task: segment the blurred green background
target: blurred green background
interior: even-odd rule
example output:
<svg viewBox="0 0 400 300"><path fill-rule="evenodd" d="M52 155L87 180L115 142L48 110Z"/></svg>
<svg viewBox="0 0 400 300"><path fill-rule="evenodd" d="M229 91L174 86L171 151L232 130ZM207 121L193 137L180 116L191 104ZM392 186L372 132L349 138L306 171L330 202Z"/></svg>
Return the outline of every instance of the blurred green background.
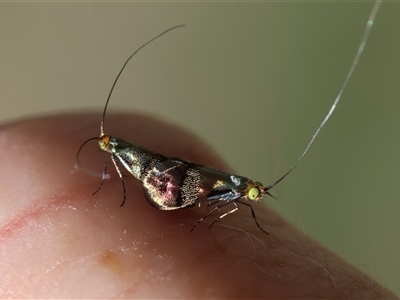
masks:
<svg viewBox="0 0 400 300"><path fill-rule="evenodd" d="M78 111L102 108L112 82L125 59L139 46L165 29L178 24L187 24L186 28L174 31L143 50L129 65L117 86L110 105L111 110L138 110L173 121L195 132L215 148L238 173L268 184L283 174L296 160L330 107L344 80L359 44L373 3L317 3L117 3L91 2L87 3L0 3L0 119L3 123L28 116L63 111ZM280 200L267 199L268 203L307 233L399 294L400 248L399 154L400 70L400 3L384 3L379 12L363 57L335 113L298 169L273 191Z"/></svg>

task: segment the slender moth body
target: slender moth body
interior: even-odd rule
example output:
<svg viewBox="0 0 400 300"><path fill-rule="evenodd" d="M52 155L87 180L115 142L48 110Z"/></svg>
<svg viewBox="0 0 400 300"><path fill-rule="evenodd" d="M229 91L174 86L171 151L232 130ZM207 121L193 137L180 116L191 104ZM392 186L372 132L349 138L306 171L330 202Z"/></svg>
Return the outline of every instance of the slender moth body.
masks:
<svg viewBox="0 0 400 300"><path fill-rule="evenodd" d="M193 206L200 201L207 201L211 203L225 202L216 206L209 214L227 204L232 203L235 207L230 211L219 217L221 218L236 211L238 207L237 203L249 206L255 216L252 206L240 200L260 201L268 192L268 188L264 188L262 184L241 176L230 174L212 167L197 164L178 158L169 158L139 146L129 143L122 139L103 134L99 139L100 149L109 153L114 164L120 174L117 162L121 163L134 177L142 183L147 201L158 209L165 210L174 210ZM256 223L261 230L267 233L258 223L255 217Z"/></svg>
<svg viewBox="0 0 400 300"><path fill-rule="evenodd" d="M267 195L274 197L268 192L294 170L307 152L322 128L330 117L335 109L349 80L353 73L363 51L375 18L382 1L376 1L368 20L363 37L349 72L341 88L328 113L317 129L303 152L295 163L286 173L273 183L264 187L261 183L242 176L234 175L212 167L201 165L179 158L171 158L136 145L119 138L104 134L104 123L107 107L114 88L122 72L132 57L145 46L171 30L185 26L179 25L168 29L147 42L135 51L124 63L113 84L104 107L102 119L100 126L100 136L91 138L84 142L80 147L77 153L77 158L79 166L79 154L84 145L91 140L97 140L101 150L110 154L111 159L122 182L123 194L123 200L121 206L125 203L126 193L124 180L118 164L120 164L138 180L142 183L147 201L155 207L161 210L174 210L193 206L202 202L208 202L209 206L215 206L206 215L195 223L191 231L206 218L224 206L231 205L232 209L219 216L211 223L210 227L224 217L235 212L239 209L239 204L249 207L256 224L264 233L269 234L259 224L250 202L259 202ZM102 180L98 188L93 194L97 193L101 188L107 173L107 163L105 163Z"/></svg>

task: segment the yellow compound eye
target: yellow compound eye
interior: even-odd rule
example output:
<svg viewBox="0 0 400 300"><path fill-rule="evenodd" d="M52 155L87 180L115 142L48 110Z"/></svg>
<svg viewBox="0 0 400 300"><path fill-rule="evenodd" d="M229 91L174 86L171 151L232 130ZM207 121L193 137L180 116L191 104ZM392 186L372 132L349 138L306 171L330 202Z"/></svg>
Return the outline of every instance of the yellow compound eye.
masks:
<svg viewBox="0 0 400 300"><path fill-rule="evenodd" d="M258 195L259 197L260 192L258 188L254 187L252 188L248 191L248 195L247 195L249 199L249 200L253 200L257 199Z"/></svg>

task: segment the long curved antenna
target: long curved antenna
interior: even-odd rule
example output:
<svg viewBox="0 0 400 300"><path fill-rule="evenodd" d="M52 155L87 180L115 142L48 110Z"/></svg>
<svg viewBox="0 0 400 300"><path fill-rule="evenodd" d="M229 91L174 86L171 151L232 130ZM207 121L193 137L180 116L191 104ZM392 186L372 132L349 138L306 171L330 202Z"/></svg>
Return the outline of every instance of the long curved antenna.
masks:
<svg viewBox="0 0 400 300"><path fill-rule="evenodd" d="M111 89L107 98L107 100L104 108L100 127L101 135L102 137L104 134L104 121L107 107L113 91L116 84L121 74L128 63L133 56L143 48L150 43L168 32L179 27L185 27L185 25L177 25L166 30L160 34L150 40L137 49L125 62L114 81ZM95 172L92 171L84 167L83 168L79 158L80 153L83 147L90 141L99 139L98 137L94 137L87 140L82 144L78 150L76 155L77 161L77 168L81 168L82 169L93 176L104 176L104 173L102 174Z"/></svg>
<svg viewBox="0 0 400 300"><path fill-rule="evenodd" d="M102 119L100 127L101 135L104 135L104 123L107 107L113 91L120 76L128 63L132 57L136 54L143 48L152 42L165 34L170 31L180 27L184 27L186 26L182 24L170 28L161 33L150 40L137 49L125 62L122 67L117 76L112 86L106 101L105 106L103 112Z"/></svg>
<svg viewBox="0 0 400 300"><path fill-rule="evenodd" d="M96 172L93 171L87 168L82 165L79 156L80 158L80 153L83 147L89 142L93 140L98 140L98 137L92 137L84 142L79 148L76 155L77 165L76 163L75 168L80 169L84 171L92 176L97 177L103 177L104 175L104 174Z"/></svg>
<svg viewBox="0 0 400 300"><path fill-rule="evenodd" d="M357 52L351 67L343 84L334 102L325 118L319 126L302 154L291 168L281 177L273 183L263 189L266 193L270 189L276 185L292 172L296 168L299 163L304 157L313 143L322 128L326 123L331 116L340 100L343 93L349 81L353 74L361 56L363 52L376 16L382 1L378 0L375 4L368 19L364 34Z"/></svg>

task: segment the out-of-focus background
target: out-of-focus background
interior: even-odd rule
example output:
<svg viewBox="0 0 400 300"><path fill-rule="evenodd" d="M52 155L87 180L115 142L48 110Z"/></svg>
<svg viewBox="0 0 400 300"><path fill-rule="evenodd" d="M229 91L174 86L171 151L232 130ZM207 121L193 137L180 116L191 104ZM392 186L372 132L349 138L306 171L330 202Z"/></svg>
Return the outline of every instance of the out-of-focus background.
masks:
<svg viewBox="0 0 400 300"><path fill-rule="evenodd" d="M238 173L268 184L283 174L296 160L330 107L344 80L360 42L373 3L222 3L118 3L90 2L86 3L0 3L0 119L2 123L29 116L64 111L99 110L99 115L113 80L126 58L138 47L159 33L174 25L183 24L188 26L170 33L141 51L128 66L117 86L109 110L121 109L147 112L175 122L195 132L215 148ZM363 57L335 113L298 169L273 190L280 200L267 199L268 203L308 234L400 294L400 200L399 179L400 159L399 117L400 109L400 3L384 3L379 12Z"/></svg>

